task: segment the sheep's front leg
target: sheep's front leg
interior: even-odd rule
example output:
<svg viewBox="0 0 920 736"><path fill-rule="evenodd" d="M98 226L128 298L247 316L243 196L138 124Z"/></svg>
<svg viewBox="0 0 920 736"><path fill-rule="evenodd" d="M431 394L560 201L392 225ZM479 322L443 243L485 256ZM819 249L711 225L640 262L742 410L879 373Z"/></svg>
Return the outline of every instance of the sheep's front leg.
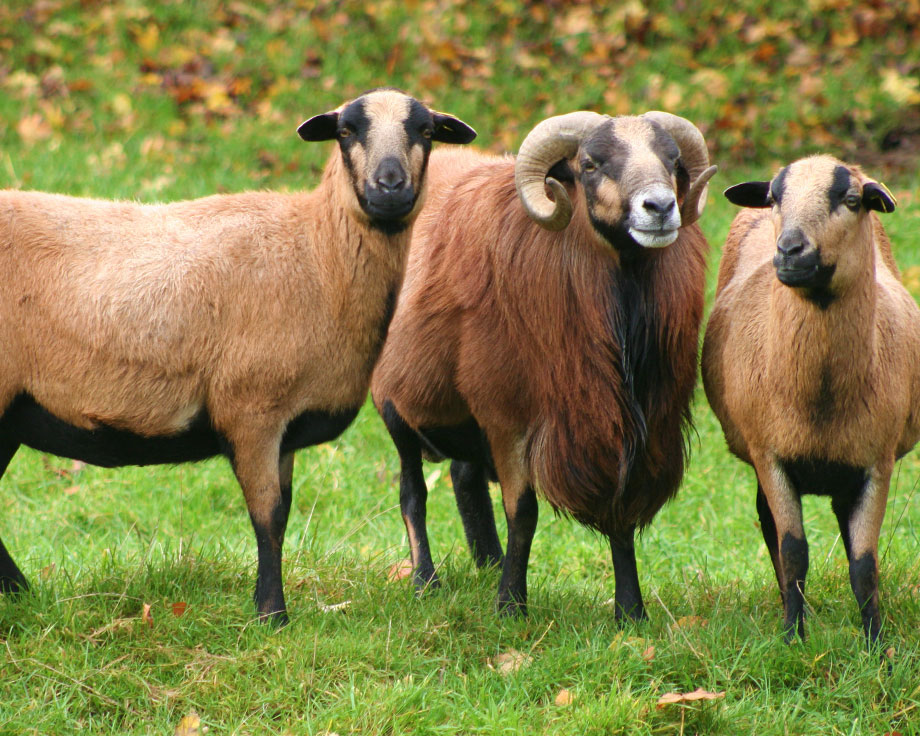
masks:
<svg viewBox="0 0 920 736"><path fill-rule="evenodd" d="M440 587L440 583L434 566L427 534L427 489L422 470L422 448L418 436L399 414L392 403L387 401L381 411L381 415L394 443L400 458L400 506L409 541L414 584L417 596L428 589Z"/></svg>
<svg viewBox="0 0 920 736"><path fill-rule="evenodd" d="M527 566L538 519L538 507L535 491L527 479L524 471L523 440L513 437L491 442L495 456L496 467L501 486L503 505L507 521L508 532L507 545L498 591L497 608L502 615L527 614Z"/></svg>
<svg viewBox="0 0 920 736"><path fill-rule="evenodd" d="M833 505L848 557L850 582L862 619L862 623L867 645L870 649L880 644L881 628L878 594L878 540L886 506L893 460L882 466L877 466L871 470L861 491L853 497L847 498L835 497Z"/></svg>
<svg viewBox="0 0 920 736"><path fill-rule="evenodd" d="M453 488L457 505L463 524L468 545L478 567L502 565L504 555L498 538L491 498L489 492L485 466L480 463L454 460L451 464L450 469Z"/></svg>
<svg viewBox="0 0 920 736"><path fill-rule="evenodd" d="M804 596L805 583L809 562L809 553L803 525L800 495L792 486L777 458L763 455L753 458L759 485L762 489L776 528L778 548L778 576L783 600L785 637L788 644L797 635L804 640L805 601Z"/></svg>
<svg viewBox="0 0 920 736"><path fill-rule="evenodd" d="M779 545L775 520L774 519L762 487L758 481L757 490L756 505L760 522L762 534L770 556L780 593L782 602L784 598L783 582L779 558Z"/></svg>
<svg viewBox="0 0 920 736"><path fill-rule="evenodd" d="M258 442L230 442L233 449L233 468L244 494L256 538L258 559L257 576L254 598L259 618L284 625L288 620L283 592L281 565L282 545L291 503L291 480L293 457L292 453L279 457L280 432L275 437Z"/></svg>
<svg viewBox="0 0 920 736"><path fill-rule="evenodd" d="M29 586L25 577L16 565L1 541L0 542L0 593L14 593L27 590ZM0 477L1 479L8 465L18 448L18 444L5 442L0 444Z"/></svg>
<svg viewBox="0 0 920 736"><path fill-rule="evenodd" d="M613 534L609 536L615 580L615 619L619 621L625 618L636 620L642 620L647 619L641 593L637 570L634 541L634 526L620 534Z"/></svg>

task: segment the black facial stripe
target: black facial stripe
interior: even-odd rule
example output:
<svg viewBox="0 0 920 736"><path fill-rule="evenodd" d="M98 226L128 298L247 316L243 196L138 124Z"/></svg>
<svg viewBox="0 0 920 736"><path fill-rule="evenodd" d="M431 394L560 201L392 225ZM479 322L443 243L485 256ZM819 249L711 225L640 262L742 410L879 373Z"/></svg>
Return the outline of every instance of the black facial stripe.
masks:
<svg viewBox="0 0 920 736"><path fill-rule="evenodd" d="M828 193L830 211L833 212L840 206L849 190L851 183L850 172L846 167L837 165L834 170L833 180Z"/></svg>
<svg viewBox="0 0 920 736"><path fill-rule="evenodd" d="M659 158L669 173L674 173L674 165L676 160L680 154L680 150L673 138L666 130L657 123L652 124L655 135L654 139L651 145L651 149Z"/></svg>
<svg viewBox="0 0 920 736"><path fill-rule="evenodd" d="M781 203L785 185L785 179L788 172L788 167L783 167L774 179L771 185L771 195L774 202L778 204Z"/></svg>

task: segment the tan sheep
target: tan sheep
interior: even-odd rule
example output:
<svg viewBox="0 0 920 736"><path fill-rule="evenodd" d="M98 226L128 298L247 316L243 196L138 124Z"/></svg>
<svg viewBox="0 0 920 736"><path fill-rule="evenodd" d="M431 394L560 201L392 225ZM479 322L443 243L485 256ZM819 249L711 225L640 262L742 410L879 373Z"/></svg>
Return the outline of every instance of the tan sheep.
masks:
<svg viewBox="0 0 920 736"><path fill-rule="evenodd" d="M787 640L804 634L804 587L809 558L799 498L806 493L830 495L849 562L850 578L869 646L878 641L881 625L878 603L878 542L894 461L910 450L920 435L920 309L901 284L888 239L875 212L892 212L896 204L887 190L862 172L827 155L802 159L780 170L771 182L750 182L729 188L725 194L732 203L759 209L741 211L730 228L720 268L716 299L704 340L702 367L706 394L724 430L730 451L756 469L757 508L783 600Z"/></svg>
<svg viewBox="0 0 920 736"><path fill-rule="evenodd" d="M413 220L422 206L430 141L469 142L476 132L455 118L434 112L398 90L382 89L365 94L331 112L311 118L297 130L305 140L339 139L318 187L313 192L232 194L162 205L89 200L36 192L0 192L0 473L6 468L19 444L104 466L185 462L224 453L229 458L244 494L258 543L258 571L255 598L259 616L287 620L281 575L281 548L290 505L294 450L334 438L346 428L362 405L403 276ZM0 543L0 591L26 588L25 578Z"/></svg>

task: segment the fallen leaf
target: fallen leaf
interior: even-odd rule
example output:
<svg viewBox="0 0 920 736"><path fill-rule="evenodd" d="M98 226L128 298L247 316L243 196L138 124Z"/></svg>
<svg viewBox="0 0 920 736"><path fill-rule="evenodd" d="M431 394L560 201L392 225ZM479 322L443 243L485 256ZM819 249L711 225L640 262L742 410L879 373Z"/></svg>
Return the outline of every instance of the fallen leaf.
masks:
<svg viewBox="0 0 920 736"><path fill-rule="evenodd" d="M653 645L649 645L644 651L641 656L644 661L649 662L653 661L655 656L655 648Z"/></svg>
<svg viewBox="0 0 920 736"><path fill-rule="evenodd" d="M671 692L665 694L660 697L655 708L661 709L670 704L680 704L704 700L715 700L725 697L725 691L715 693L703 690L702 688L697 688L694 692L686 693Z"/></svg>
<svg viewBox="0 0 920 736"><path fill-rule="evenodd" d="M326 613L339 611L343 611L350 605L351 601L347 600L336 604L319 604L319 607L322 612Z"/></svg>
<svg viewBox="0 0 920 736"><path fill-rule="evenodd" d="M73 495L80 491L80 487L76 485L64 489L63 493L66 495Z"/></svg>
<svg viewBox="0 0 920 736"><path fill-rule="evenodd" d="M532 657L514 649L509 650L496 656L488 661L488 666L503 675L511 674L528 665L533 661Z"/></svg>
<svg viewBox="0 0 920 736"><path fill-rule="evenodd" d="M896 655L896 651L894 647L890 647L885 650L885 656L889 659L894 659L895 655Z"/></svg>
<svg viewBox="0 0 920 736"><path fill-rule="evenodd" d="M675 624L675 628L690 628L699 626L700 627L706 626L708 622L705 618L697 615L689 615L678 618Z"/></svg>
<svg viewBox="0 0 920 736"><path fill-rule="evenodd" d="M40 114L36 113L23 117L18 123L16 128L19 135L25 143L30 144L45 140L51 137L52 133L51 127Z"/></svg>
<svg viewBox="0 0 920 736"><path fill-rule="evenodd" d="M41 578L46 581L53 573L55 569L55 563L51 563L51 564L42 568L40 572Z"/></svg>
<svg viewBox="0 0 920 736"><path fill-rule="evenodd" d="M171 607L172 613L175 617L181 617L185 612L187 608L187 602L174 602Z"/></svg>
<svg viewBox="0 0 920 736"><path fill-rule="evenodd" d="M202 729L199 715L193 711L181 719L174 732L174 736L198 736L207 732L207 728Z"/></svg>
<svg viewBox="0 0 920 736"><path fill-rule="evenodd" d="M554 701L556 706L569 706L574 700L574 696L571 691L563 687L558 693Z"/></svg>
<svg viewBox="0 0 920 736"><path fill-rule="evenodd" d="M389 569L387 575L388 582L394 582L405 579L411 576L412 572L412 562L408 559L404 559L399 562L392 565Z"/></svg>
<svg viewBox="0 0 920 736"><path fill-rule="evenodd" d="M153 619L150 604L144 603L142 611L142 621L148 625L148 627L153 628Z"/></svg>

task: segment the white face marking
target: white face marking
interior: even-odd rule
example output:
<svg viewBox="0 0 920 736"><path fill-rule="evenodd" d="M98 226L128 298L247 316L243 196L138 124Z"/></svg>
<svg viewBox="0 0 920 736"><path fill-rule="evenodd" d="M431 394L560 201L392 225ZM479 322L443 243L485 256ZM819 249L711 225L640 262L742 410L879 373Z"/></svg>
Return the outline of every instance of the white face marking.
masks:
<svg viewBox="0 0 920 736"><path fill-rule="evenodd" d="M370 122L370 127L367 135L365 176L370 180L383 158L395 157L406 171L410 171L408 155L408 138L405 128L405 123L408 118L410 109L410 100L403 94L391 91L380 91L366 95L364 105L364 112Z"/></svg>
<svg viewBox="0 0 920 736"><path fill-rule="evenodd" d="M674 242L677 238L681 220L679 209L673 190L660 184L655 184L638 192L630 199L630 213L628 221L628 230L633 239L642 246L649 248L664 247Z"/></svg>

